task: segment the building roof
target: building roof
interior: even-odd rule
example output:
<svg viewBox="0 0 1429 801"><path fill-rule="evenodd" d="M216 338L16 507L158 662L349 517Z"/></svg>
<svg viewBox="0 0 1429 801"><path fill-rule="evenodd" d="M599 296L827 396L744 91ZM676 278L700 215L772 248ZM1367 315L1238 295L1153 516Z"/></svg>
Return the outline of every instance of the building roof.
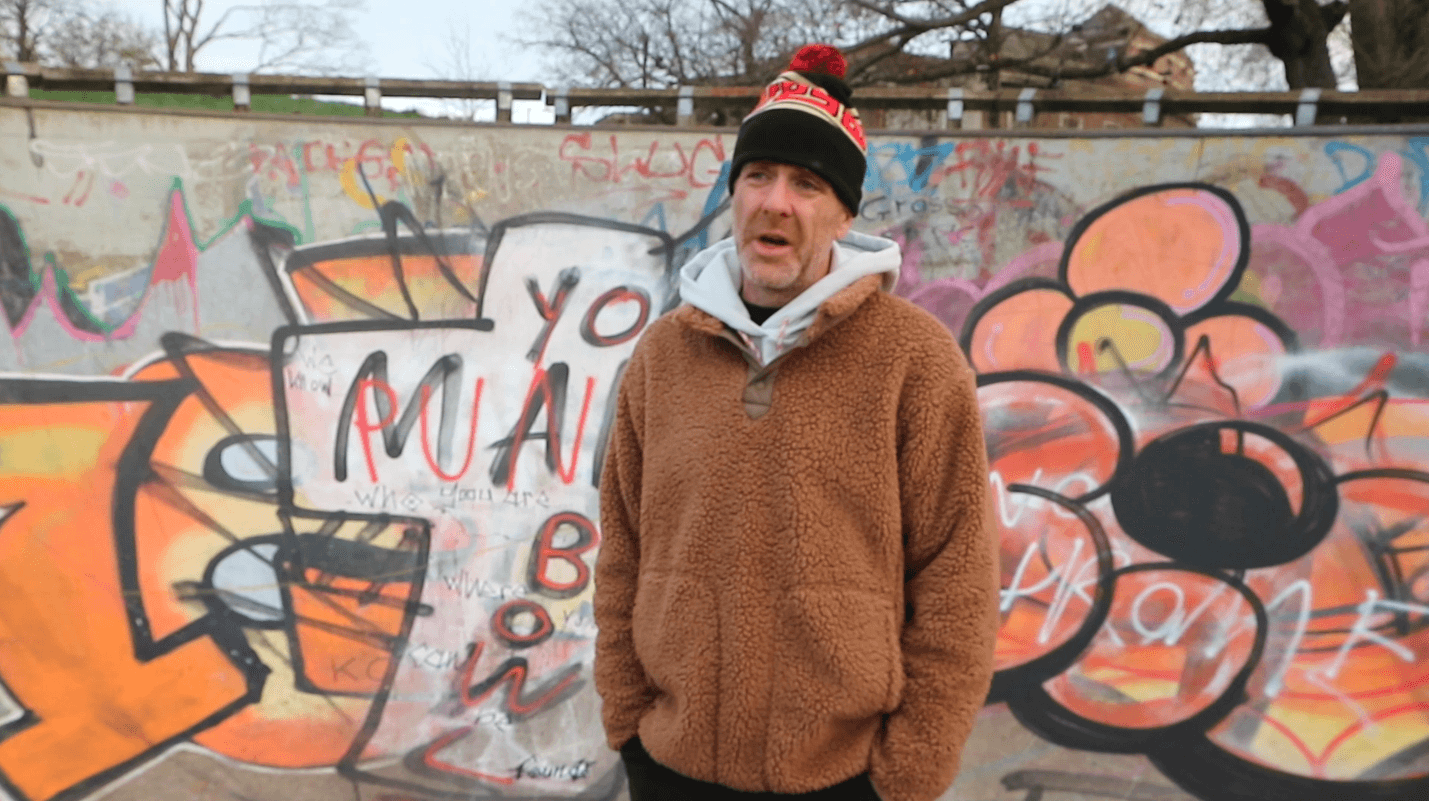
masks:
<svg viewBox="0 0 1429 801"><path fill-rule="evenodd" d="M982 40L952 43L950 58L905 53L899 53L880 62L861 83L911 83L919 75L948 65L949 60L971 62L980 58L986 62L986 68L925 83L954 86L978 82L1002 63L1006 68L997 68L999 84L1005 86L1030 85L1045 86L1057 79L1039 74L1064 69L1096 68L1124 53L1144 52L1162 44L1167 40L1150 31L1138 19L1114 4L1107 4L1091 16L1061 33L1050 33L1017 28L1003 28L1000 50L992 59L984 55L987 44ZM1138 86L1163 85L1171 88L1190 89L1194 82L1194 65L1183 51L1161 57L1151 65L1089 81L1075 82L1112 86ZM1019 64L1030 64L1035 70L1019 71Z"/></svg>

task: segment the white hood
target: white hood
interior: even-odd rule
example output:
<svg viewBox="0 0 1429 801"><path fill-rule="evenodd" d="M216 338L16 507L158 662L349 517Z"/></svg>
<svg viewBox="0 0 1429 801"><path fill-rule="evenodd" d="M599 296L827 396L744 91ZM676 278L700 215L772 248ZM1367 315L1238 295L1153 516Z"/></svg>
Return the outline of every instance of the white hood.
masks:
<svg viewBox="0 0 1429 801"><path fill-rule="evenodd" d="M882 274L884 291L891 291L898 278L901 256L897 243L888 239L853 232L833 245L833 257L830 272L772 315L760 326L751 320L739 294L742 278L734 241L727 237L695 255L680 271L680 292L683 300L717 318L741 335L762 364L768 364L801 342L802 334L814 320L821 303L864 276Z"/></svg>

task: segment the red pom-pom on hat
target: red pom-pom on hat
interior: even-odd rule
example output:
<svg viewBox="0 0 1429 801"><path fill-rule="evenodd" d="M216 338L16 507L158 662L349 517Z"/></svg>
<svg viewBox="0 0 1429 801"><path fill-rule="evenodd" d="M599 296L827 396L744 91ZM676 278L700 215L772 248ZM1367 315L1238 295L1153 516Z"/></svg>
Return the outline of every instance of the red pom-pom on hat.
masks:
<svg viewBox="0 0 1429 801"><path fill-rule="evenodd" d="M842 79L847 70L847 62L843 54L835 47L825 44L811 44L803 47L793 56L789 65L789 70L797 72L824 73Z"/></svg>

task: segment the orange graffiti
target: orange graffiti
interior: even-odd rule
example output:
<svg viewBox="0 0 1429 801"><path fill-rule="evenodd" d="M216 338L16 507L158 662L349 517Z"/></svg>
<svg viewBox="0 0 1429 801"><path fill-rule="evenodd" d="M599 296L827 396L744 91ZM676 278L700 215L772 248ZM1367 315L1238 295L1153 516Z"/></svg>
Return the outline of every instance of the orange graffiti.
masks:
<svg viewBox="0 0 1429 801"><path fill-rule="evenodd" d="M319 256L290 273L294 289L305 310L315 322L370 319L374 316L409 319L410 313L399 282L395 279L385 239L375 238L370 241L372 256L360 253L362 241L355 241L345 255ZM403 279L412 302L423 319L469 319L475 315L475 301L452 288L453 279L475 295L483 264L481 253L458 253L443 256L404 253L400 261Z"/></svg>
<svg viewBox="0 0 1429 801"><path fill-rule="evenodd" d="M1074 243L1066 264L1066 282L1078 296L1111 289L1137 292L1161 299L1175 311L1184 314L1206 304L1232 279L1243 248L1248 244L1242 241L1235 215L1222 199L1200 188L1169 188L1121 201L1113 212L1094 217Z"/></svg>
<svg viewBox="0 0 1429 801"><path fill-rule="evenodd" d="M9 598L0 608L0 676L26 714L0 742L0 773L27 798L38 801L84 786L183 737L246 763L275 767L331 766L348 754L377 693L390 683L420 589L427 538L425 523L411 520L279 511L276 492L275 429L268 353L256 350L221 349L178 335L163 340L169 355L140 368L126 381L11 381L0 407L0 577ZM236 585L214 577L232 556L248 563L246 579Z"/></svg>
<svg viewBox="0 0 1429 801"><path fill-rule="evenodd" d="M262 682L262 672L246 675L214 639L199 635L144 654L135 644L115 547L114 509L122 492L120 470L153 423L154 416L184 391L172 382L133 387L107 382L86 387L96 400L0 405L0 473L4 478L4 503L17 505L0 526L0 583L6 587L7 599L0 607L0 677L27 714L16 731L0 741L0 772L29 799L49 799L209 723L237 706L255 699Z"/></svg>

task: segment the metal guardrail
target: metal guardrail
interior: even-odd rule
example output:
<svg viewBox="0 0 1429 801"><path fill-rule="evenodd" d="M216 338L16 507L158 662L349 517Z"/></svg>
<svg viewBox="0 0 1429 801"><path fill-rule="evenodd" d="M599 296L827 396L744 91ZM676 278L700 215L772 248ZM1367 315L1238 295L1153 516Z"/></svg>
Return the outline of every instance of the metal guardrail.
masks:
<svg viewBox="0 0 1429 801"><path fill-rule="evenodd" d="M32 88L91 91L115 91L118 104L133 103L136 91L233 97L235 112L249 111L252 94L362 96L369 115L380 115L382 97L496 100L496 121L510 123L513 100L542 100L553 108L557 124L570 122L572 109L583 107L634 107L676 109L675 124L692 125L701 111L716 108L751 109L763 87L702 86L653 89L550 87L540 83L485 82L251 74L132 72L124 66L115 70L50 68L28 63L5 62L7 98L26 98ZM1395 122L1407 117L1429 117L1429 90L1382 90L1343 92L1314 89L1288 92L1198 92L1156 87L1143 91L1088 87L1074 89L1034 88L980 90L957 87L865 86L857 88L859 108L945 112L948 127L961 128L968 112L1011 113L1016 125L1029 125L1037 114L1055 112L1139 114L1144 125L1158 125L1166 116L1205 113L1293 115L1297 125L1331 122L1343 117L1357 121Z"/></svg>

